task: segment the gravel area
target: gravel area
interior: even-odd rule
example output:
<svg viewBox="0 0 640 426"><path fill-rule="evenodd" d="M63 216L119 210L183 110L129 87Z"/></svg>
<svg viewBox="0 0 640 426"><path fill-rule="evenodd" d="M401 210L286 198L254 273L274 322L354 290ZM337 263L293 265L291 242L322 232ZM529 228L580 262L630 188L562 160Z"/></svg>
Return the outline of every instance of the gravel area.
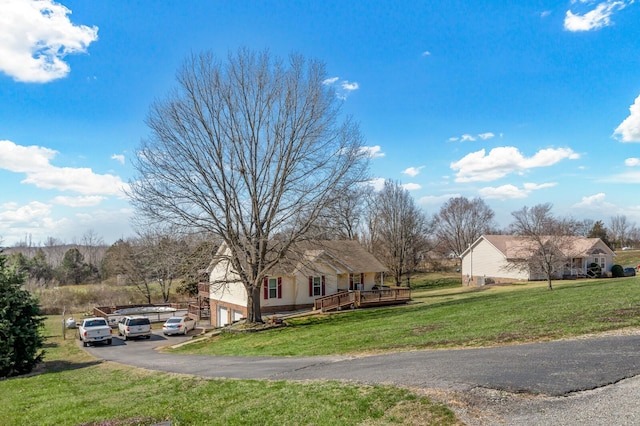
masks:
<svg viewBox="0 0 640 426"><path fill-rule="evenodd" d="M640 425L640 405L637 400L640 393L640 375L633 378L623 380L618 383L592 390L579 392L566 396L558 397L538 396L526 394L515 394L491 389L475 388L463 394L422 390L417 392L448 405L465 424L471 426L510 425L561 426Z"/></svg>

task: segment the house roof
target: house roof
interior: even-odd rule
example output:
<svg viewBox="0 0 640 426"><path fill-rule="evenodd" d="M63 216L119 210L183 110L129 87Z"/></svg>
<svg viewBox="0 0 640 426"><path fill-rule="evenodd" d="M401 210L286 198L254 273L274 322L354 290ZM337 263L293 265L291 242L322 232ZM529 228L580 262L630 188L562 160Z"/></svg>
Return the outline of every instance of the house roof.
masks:
<svg viewBox="0 0 640 426"><path fill-rule="evenodd" d="M374 256L365 249L357 240L317 240L299 242L289 250L285 258L281 260L277 266L270 271L271 274L291 275L300 270L313 270L316 264L321 263L330 267L338 273L385 272L387 268ZM207 270L212 271L215 265L224 258L223 253L227 251L227 247L223 244Z"/></svg>
<svg viewBox="0 0 640 426"><path fill-rule="evenodd" d="M526 253L532 250L530 241L527 237L511 235L483 235L471 246L473 247L483 239L487 241L503 254L508 259L516 259L526 257ZM597 254L608 254L614 256L616 255L602 242L600 238L590 238L578 236L563 236L561 249L566 256L579 257L587 256ZM547 236L543 239L551 240L555 237Z"/></svg>
<svg viewBox="0 0 640 426"><path fill-rule="evenodd" d="M320 262L331 267L338 273L371 272L383 272L388 269L374 256L365 249L358 241L352 240L322 240L318 241L307 241L299 243L290 251L286 259L281 262L282 268L278 268L280 272L291 274L298 270L307 269L313 269L314 265Z"/></svg>

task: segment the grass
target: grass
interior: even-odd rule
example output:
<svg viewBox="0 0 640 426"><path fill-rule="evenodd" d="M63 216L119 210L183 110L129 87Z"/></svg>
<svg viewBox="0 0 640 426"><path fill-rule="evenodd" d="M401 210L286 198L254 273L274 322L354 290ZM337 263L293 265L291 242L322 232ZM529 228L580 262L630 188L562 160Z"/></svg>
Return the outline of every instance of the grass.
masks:
<svg viewBox="0 0 640 426"><path fill-rule="evenodd" d="M390 386L368 386L348 385L335 382L304 382L237 380L217 380L148 371L96 360L80 348L72 333L64 341L62 337L61 316L52 316L47 319L47 352L44 363L30 376L3 380L0 389L0 425L149 425L169 420L172 426L189 425L359 425L419 424L448 425L459 424L454 415L447 407L406 390Z"/></svg>
<svg viewBox="0 0 640 426"><path fill-rule="evenodd" d="M227 333L177 349L177 352L218 355L256 355L295 356L372 353L433 348L473 347L556 339L631 327L640 326L640 277L555 282L553 291L547 290L546 283L530 283L525 285L491 286L478 288L446 287L413 292L414 301L409 305L317 315L287 320L288 327L268 330L258 333Z"/></svg>

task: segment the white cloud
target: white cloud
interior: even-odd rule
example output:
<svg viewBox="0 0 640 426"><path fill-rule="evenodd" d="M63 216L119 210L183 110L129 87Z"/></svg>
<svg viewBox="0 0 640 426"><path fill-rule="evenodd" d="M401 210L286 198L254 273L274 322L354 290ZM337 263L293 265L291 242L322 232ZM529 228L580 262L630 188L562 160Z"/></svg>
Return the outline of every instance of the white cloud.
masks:
<svg viewBox="0 0 640 426"><path fill-rule="evenodd" d="M28 225L40 219L49 215L51 211L51 205L35 201L33 201L26 205L20 206L16 203L5 203L1 205L0 218L0 229L7 224L13 226L21 226Z"/></svg>
<svg viewBox="0 0 640 426"><path fill-rule="evenodd" d="M629 108L631 114L614 130L614 136L619 135L617 139L623 142L640 142L640 94Z"/></svg>
<svg viewBox="0 0 640 426"><path fill-rule="evenodd" d="M461 194L456 193L454 194L445 194L438 196L427 196L421 197L418 201L419 204L423 206L428 206L432 207L439 206L446 202L452 198L456 198L461 196Z"/></svg>
<svg viewBox="0 0 640 426"><path fill-rule="evenodd" d="M381 177L379 178L375 178L369 181L368 184L373 187L375 191L381 191L384 187L384 186L386 179Z"/></svg>
<svg viewBox="0 0 640 426"><path fill-rule="evenodd" d="M628 5L633 3L635 0L607 0L600 3L593 9L581 14L580 12L574 14L571 10L567 11L565 16L564 25L565 30L574 32L595 30L612 24L611 17L613 13L623 9ZM582 1L579 3L591 3Z"/></svg>
<svg viewBox="0 0 640 426"><path fill-rule="evenodd" d="M595 210L610 210L615 208L615 205L611 203L605 201L606 193L598 193L593 195L582 197L581 201L573 205L572 207L577 208L585 208Z"/></svg>
<svg viewBox="0 0 640 426"><path fill-rule="evenodd" d="M513 199L526 198L532 191L556 186L556 183L537 184L533 183L525 183L521 189L512 184L508 184L497 187L487 187L479 189L479 193L483 198L492 199Z"/></svg>
<svg viewBox="0 0 640 426"><path fill-rule="evenodd" d="M118 163L124 164L125 162L125 156L121 154L113 154L110 158L114 160L120 162Z"/></svg>
<svg viewBox="0 0 640 426"><path fill-rule="evenodd" d="M366 146L361 148L362 152L363 152L371 158L377 158L384 157L386 153L383 153L381 148L378 144L374 146Z"/></svg>
<svg viewBox="0 0 640 426"><path fill-rule="evenodd" d="M86 195L94 195L99 194L124 196L123 191L128 186L119 177L109 174L97 174L88 168L55 167L49 163L57 155L56 151L47 148L35 146L21 146L7 140L0 140L0 168L17 173L26 173L26 178L21 182L45 189L56 189L62 191L71 191Z"/></svg>
<svg viewBox="0 0 640 426"><path fill-rule="evenodd" d="M458 137L457 136L451 137L447 141L454 142L458 142L456 141L465 142L471 142L476 141L478 137L479 138L483 140L491 139L491 138L495 137L495 134L491 132L486 132L475 135L469 134L464 134Z"/></svg>
<svg viewBox="0 0 640 426"><path fill-rule="evenodd" d="M551 13L551 11L547 11L549 10L545 11L544 11L540 13L541 18L544 18L550 15Z"/></svg>
<svg viewBox="0 0 640 426"><path fill-rule="evenodd" d="M579 155L569 148L547 149L540 150L533 157L525 158L516 147L494 147L487 156L484 149L470 153L458 161L450 164L452 170L457 171L455 182L493 181L512 173L521 173L527 169L551 166L565 159L579 159Z"/></svg>
<svg viewBox="0 0 640 426"><path fill-rule="evenodd" d="M64 77L70 72L70 66L62 59L69 54L84 53L89 45L97 39L98 28L82 25L76 26L69 19L70 10L51 0L3 0L0 9L0 70L17 81L43 83Z"/></svg>
<svg viewBox="0 0 640 426"><path fill-rule="evenodd" d="M403 184L402 186L404 189L409 191L421 189L421 185L420 185L416 183L406 183L408 184Z"/></svg>
<svg viewBox="0 0 640 426"><path fill-rule="evenodd" d="M631 167L633 167L640 166L640 158L627 158L625 161L625 165Z"/></svg>
<svg viewBox="0 0 640 426"><path fill-rule="evenodd" d="M346 90L347 91L354 91L358 89L359 89L359 84L356 82L351 83L345 80L346 81L343 81L341 85L342 89Z"/></svg>
<svg viewBox="0 0 640 426"><path fill-rule="evenodd" d="M338 77L333 77L325 79L322 83L325 85L333 87L335 91L337 97L343 100L346 100L350 93L359 89L359 84L356 82L350 82L347 80L343 80L339 82L340 78Z"/></svg>
<svg viewBox="0 0 640 426"><path fill-rule="evenodd" d="M491 132L487 132L485 133L478 134L478 138L479 137L484 140L490 139L496 136Z"/></svg>
<svg viewBox="0 0 640 426"><path fill-rule="evenodd" d="M530 192L536 190L548 188L557 186L557 183L546 183L542 184L528 183L524 183L523 187L526 191Z"/></svg>
<svg viewBox="0 0 640 426"><path fill-rule="evenodd" d="M402 173L409 176L413 177L417 176L420 172L425 166L421 166L419 167L410 167L404 170Z"/></svg>
<svg viewBox="0 0 640 426"><path fill-rule="evenodd" d="M631 172L622 173L610 176L602 180L603 182L607 182L627 184L635 184L640 183L640 171L629 171Z"/></svg>
<svg viewBox="0 0 640 426"><path fill-rule="evenodd" d="M425 51L420 55L425 56L430 56L431 54L431 52L429 51Z"/></svg>
<svg viewBox="0 0 640 426"><path fill-rule="evenodd" d="M51 200L52 203L72 207L92 207L100 204L107 197L99 196L81 196L77 197L63 196L57 196Z"/></svg>

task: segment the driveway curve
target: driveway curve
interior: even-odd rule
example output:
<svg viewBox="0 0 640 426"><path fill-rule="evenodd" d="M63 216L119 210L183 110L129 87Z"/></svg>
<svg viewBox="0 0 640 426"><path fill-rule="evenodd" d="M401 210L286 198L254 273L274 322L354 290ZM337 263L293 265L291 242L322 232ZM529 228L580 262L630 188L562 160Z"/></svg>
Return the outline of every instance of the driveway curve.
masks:
<svg viewBox="0 0 640 426"><path fill-rule="evenodd" d="M597 396L597 390L640 375L640 335L610 336L486 348L412 351L360 357L343 356L291 357L241 357L170 354L159 352L153 348L182 342L184 337L165 337L155 333L150 340L126 341L115 339L113 345L91 347L86 349L97 358L153 370L219 378L286 380L344 380L370 384L390 384L426 390L439 390L460 395L481 409L495 410L501 421L528 414L529 410L518 412L518 401L512 401L501 409L498 400L505 400L504 395L495 392L507 392L511 395L527 394L527 404L545 402L548 408L555 398L591 393ZM632 407L625 407L624 413L640 421L640 406L634 402ZM568 423L564 423L556 416L551 416L549 424L575 424L576 416L586 414L580 409ZM619 424L615 411L601 423L594 423L587 420L585 424ZM640 386L640 381L634 379L633 395L634 401ZM468 423L483 424L482 420L466 418ZM494 400L492 406L483 406L486 398ZM531 424L524 418L518 417L519 424ZM599 406L597 415L606 414L606 410ZM540 415L551 411L537 407ZM536 424L545 424L544 419L536 418ZM595 406L592 400L588 406ZM565 406L562 412L569 412Z"/></svg>

